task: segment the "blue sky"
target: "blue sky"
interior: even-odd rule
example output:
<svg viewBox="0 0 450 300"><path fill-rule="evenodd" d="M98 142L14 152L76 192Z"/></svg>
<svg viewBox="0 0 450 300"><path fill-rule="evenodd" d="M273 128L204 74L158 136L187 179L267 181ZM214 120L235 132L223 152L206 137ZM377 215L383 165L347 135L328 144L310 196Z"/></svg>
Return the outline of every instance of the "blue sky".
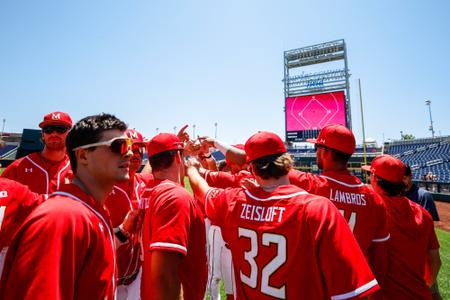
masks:
<svg viewBox="0 0 450 300"><path fill-rule="evenodd" d="M58 110L67 111L75 121L87 115L103 112L113 113L151 138L157 130L171 132L185 123L196 124L196 134L214 135L214 122L218 123L218 138L233 143L244 142L256 130L271 130L284 136L283 51L342 38L346 40L349 59L353 128L359 142L362 138L357 78L362 80L366 130L366 136L375 138L379 142L400 137L400 131L420 137L430 136L428 111L424 100L431 99L436 134L450 135L450 119L448 115L450 105L450 1L440 1L203 1L0 1L0 8L0 119L6 118L6 132L21 132L22 128L36 128L45 113Z"/></svg>

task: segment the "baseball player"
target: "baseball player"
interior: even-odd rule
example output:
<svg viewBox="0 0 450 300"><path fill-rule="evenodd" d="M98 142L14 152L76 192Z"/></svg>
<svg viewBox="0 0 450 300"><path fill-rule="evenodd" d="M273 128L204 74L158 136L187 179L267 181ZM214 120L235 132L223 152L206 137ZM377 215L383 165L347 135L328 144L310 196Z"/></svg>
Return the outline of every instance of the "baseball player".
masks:
<svg viewBox="0 0 450 300"><path fill-rule="evenodd" d="M136 172L141 165L145 149L145 143L141 133L132 129L127 129L126 134L133 141L132 148L133 155L130 160L129 176L129 180L120 182L114 186L112 192L105 201L105 205L108 209L118 242L117 255L118 276L117 299L139 299L141 282L140 277L140 269L141 265L140 258L140 246L138 234L132 234L125 231L121 225L124 221L128 213L138 208L141 197L144 192L147 185L154 180L152 174L141 174Z"/></svg>
<svg viewBox="0 0 450 300"><path fill-rule="evenodd" d="M179 299L181 286L184 299L203 299L206 287L207 273L205 226L202 212L193 197L181 185L184 175L183 143L176 135L167 133L160 133L150 140L147 147L148 155L154 178L154 182L143 195L141 207L145 208L145 214L142 231L142 241L144 258L141 291L141 299Z"/></svg>
<svg viewBox="0 0 450 300"><path fill-rule="evenodd" d="M336 206L347 221L381 286L387 269L386 247L389 237L389 233L386 227L386 214L382 199L348 171L347 166L348 161L355 150L355 138L351 130L341 125L327 125L321 130L317 139L309 139L308 141L315 144L317 162L319 169L324 170L320 176L292 169L288 176L291 183L300 187L311 193L327 197Z"/></svg>
<svg viewBox="0 0 450 300"><path fill-rule="evenodd" d="M194 192L200 202L204 203L207 216L221 227L224 239L230 247L232 253L236 284L237 299L323 299L327 298L338 299L361 298L376 291L379 287L356 241L344 220L336 208L325 198L309 194L300 188L289 184L288 173L292 166L292 161L282 141L276 134L269 132L260 132L251 136L245 145L246 160L259 186L249 190L242 188L222 189L210 188L195 167L188 165L187 172Z"/></svg>
<svg viewBox="0 0 450 300"><path fill-rule="evenodd" d="M327 125L321 131L317 139L307 140L315 144L318 167L324 171L320 176L292 169L289 172L289 182L311 193L328 198L336 206L347 221L370 265L377 279L381 284L387 269L386 246L389 236L386 226L386 214L382 200L356 177L347 170L347 162L354 152L356 143L353 133L343 125ZM243 152L222 142L215 142L223 149L232 160L242 165Z"/></svg>
<svg viewBox="0 0 450 300"><path fill-rule="evenodd" d="M4 178L0 178L0 277L2 272L5 256L8 248L15 233L25 220L32 210L45 200L47 196L45 195L41 195L31 192L28 187L15 181Z"/></svg>
<svg viewBox="0 0 450 300"><path fill-rule="evenodd" d="M108 212L104 209L104 203L114 184L118 181L128 180L132 141L125 136L126 124L112 115L102 114L88 117L78 121L68 135L66 142L72 168L75 174L73 182L65 186L59 191L54 193L31 213L16 234L7 253L5 264L0 284L0 299L114 299L116 290L116 271L114 234ZM133 232L137 217L132 222L124 223L125 231Z"/></svg>
<svg viewBox="0 0 450 300"><path fill-rule="evenodd" d="M44 149L40 152L32 153L15 161L4 170L1 176L7 178L17 181L28 186L32 192L40 194L50 194L59 189L63 185L69 183L73 175L70 166L69 158L66 153L65 139L72 125L72 121L69 115L64 112L53 112L44 116L43 121L38 125L42 130L42 138L44 145Z"/></svg>
<svg viewBox="0 0 450 300"><path fill-rule="evenodd" d="M409 299L433 299L430 289L435 283L441 264L439 252L439 244L434 229L434 225L431 215L422 207L402 195L404 187L403 181L405 172L405 165L398 159L389 155L380 155L373 160L370 166L363 166L363 169L371 172L371 183L375 191L383 198L387 212L387 225L391 236L388 246L388 257L389 267L382 291L385 299L394 299L398 300Z"/></svg>

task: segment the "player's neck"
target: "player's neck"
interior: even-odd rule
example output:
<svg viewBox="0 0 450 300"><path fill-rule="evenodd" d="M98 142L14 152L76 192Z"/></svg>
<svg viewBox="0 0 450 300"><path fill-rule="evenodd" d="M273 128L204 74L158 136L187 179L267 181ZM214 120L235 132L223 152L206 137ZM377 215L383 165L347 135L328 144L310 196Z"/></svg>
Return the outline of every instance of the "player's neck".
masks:
<svg viewBox="0 0 450 300"><path fill-rule="evenodd" d="M91 196L101 205L103 205L107 197L112 190L114 183L100 182L89 173L84 170L78 170L72 183L76 185L87 194Z"/></svg>
<svg viewBox="0 0 450 300"><path fill-rule="evenodd" d="M41 155L44 159L49 161L58 162L62 161L65 157L66 153L66 148L64 148L60 150L53 150L49 149L46 147L44 147L43 151L42 149Z"/></svg>
<svg viewBox="0 0 450 300"><path fill-rule="evenodd" d="M273 178L268 179L264 179L260 177L257 177L257 181L262 189L267 192L271 192L277 188L282 185L289 185L289 179L287 175L286 175L277 179Z"/></svg>
<svg viewBox="0 0 450 300"><path fill-rule="evenodd" d="M338 164L333 164L329 163L331 164L324 164L323 168L323 172L336 171L348 171L347 167L346 165Z"/></svg>
<svg viewBox="0 0 450 300"><path fill-rule="evenodd" d="M158 171L153 171L153 175L156 180L169 180L176 183L180 184L180 176L178 170L173 169L175 168L170 167L170 168Z"/></svg>

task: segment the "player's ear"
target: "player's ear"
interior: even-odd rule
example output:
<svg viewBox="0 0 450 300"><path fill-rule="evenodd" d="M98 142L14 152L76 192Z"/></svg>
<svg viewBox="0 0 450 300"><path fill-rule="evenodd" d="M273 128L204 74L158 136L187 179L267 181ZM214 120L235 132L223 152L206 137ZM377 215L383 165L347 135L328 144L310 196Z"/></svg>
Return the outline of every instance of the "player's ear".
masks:
<svg viewBox="0 0 450 300"><path fill-rule="evenodd" d="M184 165L184 161L182 155L180 151L177 151L176 154L175 158L177 162L177 163L181 164L182 162Z"/></svg>
<svg viewBox="0 0 450 300"><path fill-rule="evenodd" d="M88 150L86 149L77 149L79 150L75 150L75 154L77 161L77 165L79 166L81 165L86 166L88 163Z"/></svg>

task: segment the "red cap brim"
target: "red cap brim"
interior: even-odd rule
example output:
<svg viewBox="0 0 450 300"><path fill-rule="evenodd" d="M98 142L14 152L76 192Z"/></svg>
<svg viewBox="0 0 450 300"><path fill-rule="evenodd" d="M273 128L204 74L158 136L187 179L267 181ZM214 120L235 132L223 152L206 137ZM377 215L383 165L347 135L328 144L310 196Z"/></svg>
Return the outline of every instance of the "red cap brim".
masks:
<svg viewBox="0 0 450 300"><path fill-rule="evenodd" d="M39 127L42 128L47 126L58 125L65 126L70 128L73 125L69 123L61 120L47 120L45 121L41 121L43 122L39 123Z"/></svg>

